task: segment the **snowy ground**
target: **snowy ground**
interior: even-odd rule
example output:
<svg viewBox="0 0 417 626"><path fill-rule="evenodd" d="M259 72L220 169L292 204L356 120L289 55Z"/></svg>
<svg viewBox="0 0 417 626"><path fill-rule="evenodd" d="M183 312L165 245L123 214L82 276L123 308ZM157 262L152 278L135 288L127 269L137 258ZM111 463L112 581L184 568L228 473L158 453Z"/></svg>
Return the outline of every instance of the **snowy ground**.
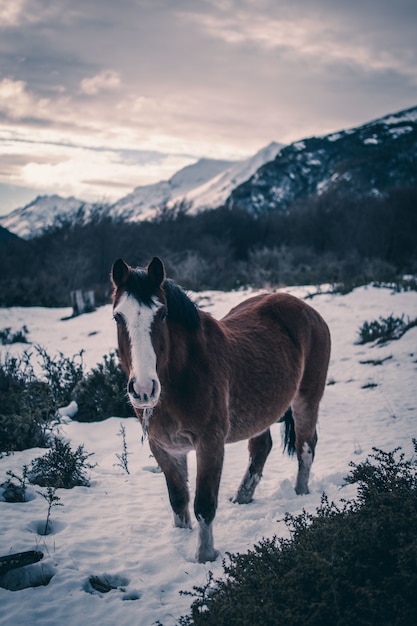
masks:
<svg viewBox="0 0 417 626"><path fill-rule="evenodd" d="M34 549L45 552L41 563L26 568L34 581L43 573L53 577L48 585L12 591L0 587L0 625L78 626L88 623L94 626L152 625L158 620L167 626L176 624L179 616L188 612L191 599L178 593L205 583L210 569L216 577L222 574L221 559L209 564L198 564L193 561L198 531L174 529L163 475L153 472L155 465L146 442L141 444L141 428L134 418L125 420L130 476L117 466L116 454L123 452L119 433L121 420L115 417L101 423L81 424L70 420L59 428L73 448L82 442L97 465L91 472L91 486L57 491L63 505L52 510L52 533L44 537L37 533L46 516L46 501L37 492L38 488L30 487L31 500L25 503L0 503L0 555ZM250 505L236 505L229 501L239 483L247 463L246 442L227 446L214 533L216 546L224 557L227 552L245 552L263 537L288 533L282 520L286 512L315 511L324 490L331 499L354 496L355 486L341 487L351 461L360 462L371 452L373 445L388 451L399 445L409 455L412 449L411 438L417 435L417 328L413 328L400 339L381 346L355 344L361 323L391 315L417 317L417 293L393 293L389 290L367 287L343 296L323 294L309 301L326 318L332 332L333 346L327 386L321 406L318 434L319 440L308 496L297 497L293 489L297 462L282 454L279 425L272 428L275 446L266 464L264 476ZM64 321L70 309L0 309L0 329L27 326L31 343L43 345L51 355L59 351L71 357L83 347L86 366L94 366L110 350L115 348L115 330L110 307L106 306L91 314ZM250 293L241 291L232 293L208 292L197 296L201 304L218 318ZM22 467L45 451L32 449L0 459L0 485L6 478L7 469L21 474ZM106 578L116 588L107 593L95 592L88 583L91 576ZM190 453L190 489L194 490L195 458ZM8 346L11 353L22 351L27 345ZM380 366L360 362L388 358ZM307 289L299 288L288 290L300 296L306 295Z"/></svg>

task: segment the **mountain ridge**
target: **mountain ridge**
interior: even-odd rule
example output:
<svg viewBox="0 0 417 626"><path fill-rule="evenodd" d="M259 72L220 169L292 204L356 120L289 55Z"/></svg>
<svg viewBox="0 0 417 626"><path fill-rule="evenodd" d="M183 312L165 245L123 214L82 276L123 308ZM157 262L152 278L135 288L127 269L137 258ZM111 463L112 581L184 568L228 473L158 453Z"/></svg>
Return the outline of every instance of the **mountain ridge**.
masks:
<svg viewBox="0 0 417 626"><path fill-rule="evenodd" d="M276 142L272 142L249 158L241 161L231 161L203 158L177 172L168 180L137 187L133 191L114 203L106 205L102 205L86 202L73 197L66 198L56 195L39 195L30 203L0 218L0 225L22 238L28 239L39 235L58 221L80 219L87 223L93 216L101 215L128 221L140 221L155 218L162 207L172 208L183 201L193 213L210 208L215 208L225 202L234 186L249 177L267 159L274 158L283 145ZM200 201L200 194L205 197Z"/></svg>
<svg viewBox="0 0 417 626"><path fill-rule="evenodd" d="M357 127L340 131L319 137L311 137L301 140L283 148L274 160L261 166L252 177L234 189L227 202L227 206L240 208L256 214L271 211L286 212L292 203L328 192L337 194L347 192L356 197L362 197L383 195L388 189L398 186L417 186L417 106L376 119Z"/></svg>

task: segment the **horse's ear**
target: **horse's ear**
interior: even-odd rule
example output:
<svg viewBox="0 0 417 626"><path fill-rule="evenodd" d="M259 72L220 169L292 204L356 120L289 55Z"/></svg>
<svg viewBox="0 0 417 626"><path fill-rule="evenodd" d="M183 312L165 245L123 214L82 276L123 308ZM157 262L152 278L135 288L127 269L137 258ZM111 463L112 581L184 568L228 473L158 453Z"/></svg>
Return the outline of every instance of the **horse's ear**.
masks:
<svg viewBox="0 0 417 626"><path fill-rule="evenodd" d="M157 257L154 257L147 267L147 272L149 277L154 284L158 287L162 285L165 279L165 270L163 262Z"/></svg>
<svg viewBox="0 0 417 626"><path fill-rule="evenodd" d="M113 283L115 287L120 287L126 284L131 269L124 260L120 258L113 265L111 274L111 278Z"/></svg>

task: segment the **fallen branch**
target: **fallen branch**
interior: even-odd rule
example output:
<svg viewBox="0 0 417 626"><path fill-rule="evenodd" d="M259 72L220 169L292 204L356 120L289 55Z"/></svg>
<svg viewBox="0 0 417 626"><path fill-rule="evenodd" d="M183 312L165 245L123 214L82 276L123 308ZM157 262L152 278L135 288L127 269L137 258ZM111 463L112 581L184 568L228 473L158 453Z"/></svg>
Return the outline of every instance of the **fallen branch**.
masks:
<svg viewBox="0 0 417 626"><path fill-rule="evenodd" d="M22 552L0 557L0 575L17 568L25 566L31 564L39 562L43 557L43 553L40 551L36 551L32 550L30 551Z"/></svg>

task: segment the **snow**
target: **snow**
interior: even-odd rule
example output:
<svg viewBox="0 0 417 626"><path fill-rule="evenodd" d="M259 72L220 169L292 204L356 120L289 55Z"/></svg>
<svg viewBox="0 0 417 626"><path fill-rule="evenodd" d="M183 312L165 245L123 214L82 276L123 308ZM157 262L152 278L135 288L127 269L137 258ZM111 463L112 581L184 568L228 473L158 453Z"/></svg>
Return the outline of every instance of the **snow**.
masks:
<svg viewBox="0 0 417 626"><path fill-rule="evenodd" d="M371 137L364 139L363 143L366 144L370 144L377 145L379 142L378 138L374 136L372 137Z"/></svg>
<svg viewBox="0 0 417 626"><path fill-rule="evenodd" d="M66 219L72 219L80 209L84 209L86 218L90 215L95 206L90 203L86 203L73 197L63 198L57 195L50 196L39 196L29 204L22 208L17 208L8 215L0 217L0 225L22 238L29 238L52 226L57 218Z"/></svg>
<svg viewBox="0 0 417 626"><path fill-rule="evenodd" d="M224 204L234 189L238 186L251 178L257 171L261 167L266 163L273 161L284 145L276 142L271 142L270 144L259 151L252 157L244 161L236 163L213 179L189 192L185 199L192 204L190 211L193 214L205 208L213 208L218 207Z"/></svg>
<svg viewBox="0 0 417 626"><path fill-rule="evenodd" d="M139 221L153 218L161 207L165 205L171 206L184 200L187 201L187 194L194 189L206 184L214 178L216 178L231 166L234 162L209 159L200 159L199 161L180 170L169 181L162 181L149 185L139 186L132 192L114 204L111 208L111 215L134 221Z"/></svg>
<svg viewBox="0 0 417 626"><path fill-rule="evenodd" d="M250 178L265 163L273 160L284 145L273 142L248 159L236 162L214 161L207 159L203 159L194 164L185 168L176 174L168 181L136 188L133 192L115 204L111 209L112 214L127 217L133 221L154 219L163 203L172 208L176 203L184 202L189 206L189 214L195 214L204 209L215 208L224 204L231 193L236 187Z"/></svg>
<svg viewBox="0 0 417 626"><path fill-rule="evenodd" d="M409 126L404 126L400 127L396 127L389 130L390 134L395 138L397 138L403 135L413 131L413 127Z"/></svg>
<svg viewBox="0 0 417 626"><path fill-rule="evenodd" d="M0 587L0 625L78 626L87 622L93 625L112 626L151 625L159 620L166 626L176 624L179 616L188 612L191 598L179 594L180 590L190 591L194 585L204 585L210 570L218 577L222 574L221 557L215 563L199 564L193 562L197 536L196 522L192 531L174 528L163 475L157 472L146 441L141 443L141 427L134 418L122 420L116 416L100 423L82 424L67 418L58 430L71 442L72 449L83 443L86 451L95 453L89 460L98 464L90 471L91 486L57 491L63 506L52 509L52 533L44 536L37 533L45 520L47 505L34 486L29 487L31 499L24 503L0 503L1 532L0 555L35 549L44 551L44 560L25 569L34 580L41 570L52 577L48 585L13 591ZM375 446L388 451L400 445L408 456L412 452L411 438L416 435L417 398L415 392L417 364L417 328L410 329L401 339L382 345L356 343L358 330L363 322L393 315L414 318L417 310L417 292L395 293L389 289L368 286L357 289L346 295L327 294L325 289L309 301L325 318L331 329L333 345L327 386L321 405L316 456L313 464L309 496L296 496L293 488L296 472L296 461L282 454L280 428L277 424L271 429L275 444L253 502L248 505L232 504L229 499L237 488L247 464L246 441L227 446L214 531L215 545L224 558L228 552L245 552L264 537L288 534L283 519L286 512L315 511L323 491L333 500L354 497L355 485L342 486L351 461L362 462ZM90 314L68 320L69 309L18 308L0 309L0 328L11 327L13 331L27 325L29 341L44 346L52 355L59 350L69 357L83 349L86 366L91 367L116 346L116 334L110 306L105 306ZM254 291L244 290L229 293L207 292L194 295L200 305L218 318ZM39 448L20 452L0 460L0 483L4 482L8 469L20 475L23 465L45 452ZM130 475L117 465L122 443L119 433L121 422L125 426ZM94 591L89 582L92 575L105 579L116 588L107 593ZM195 479L195 457L192 452L189 456L191 497ZM0 348L16 355L29 346L21 344ZM311 288L287 289L302 298L316 289ZM362 362L386 359L381 366Z"/></svg>

